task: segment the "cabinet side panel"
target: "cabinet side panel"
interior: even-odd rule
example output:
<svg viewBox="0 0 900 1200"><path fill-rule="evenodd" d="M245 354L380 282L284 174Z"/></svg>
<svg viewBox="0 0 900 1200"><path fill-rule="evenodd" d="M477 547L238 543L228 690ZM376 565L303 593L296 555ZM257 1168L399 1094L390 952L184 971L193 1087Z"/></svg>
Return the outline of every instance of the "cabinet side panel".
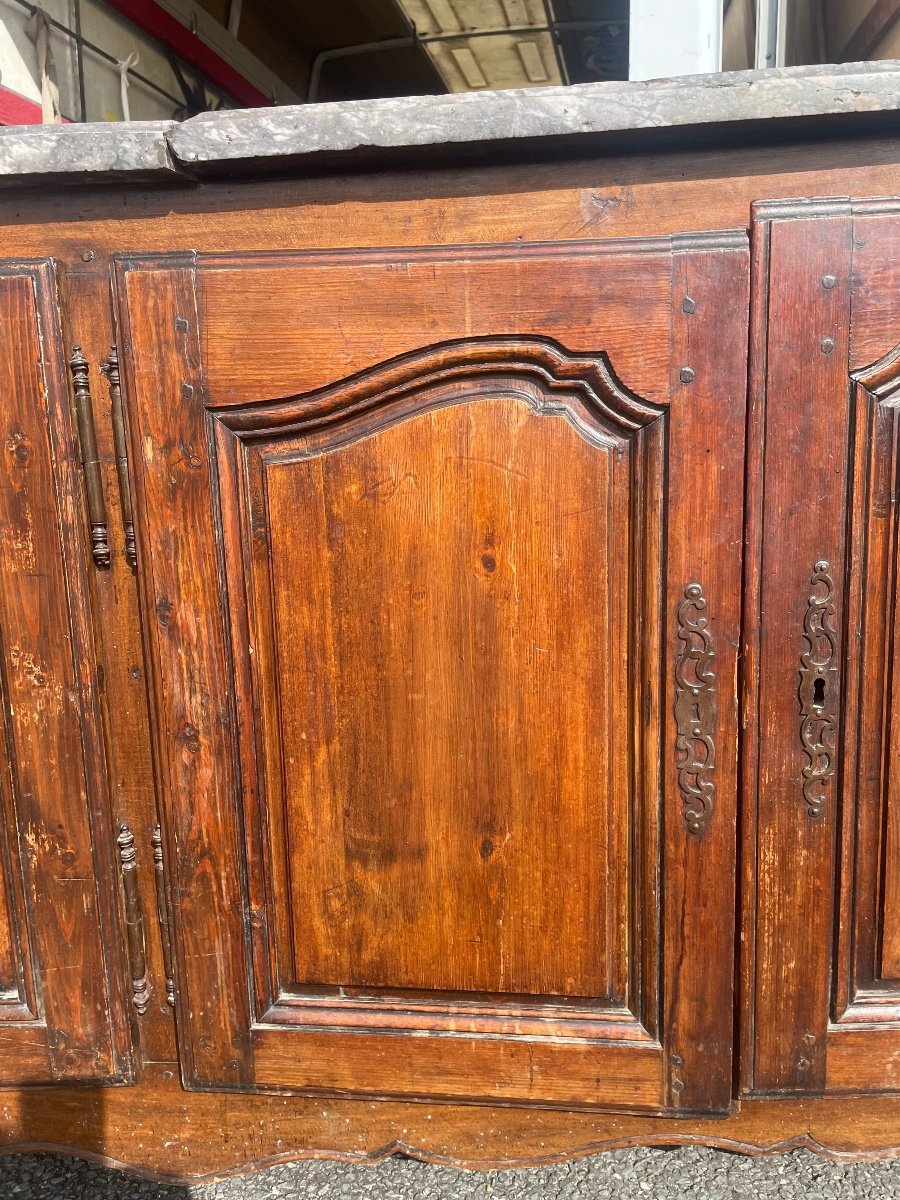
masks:
<svg viewBox="0 0 900 1200"><path fill-rule="evenodd" d="M52 1074L59 1078L101 1079L116 1073L110 1037L111 988L105 965L100 892L111 895L100 827L92 829L90 812L104 809L105 796L97 794L103 776L92 731L96 669L90 650L83 568L72 564L81 530L74 483L67 393L56 330L45 327L54 317L55 285L48 265L0 270L0 312L5 350L0 367L3 409L4 468L0 495L0 611L11 791L19 861L24 883L23 925L28 927L36 963L32 998L48 1029L31 1035L47 1039ZM9 1071L17 1078L19 1067L10 1053Z"/></svg>

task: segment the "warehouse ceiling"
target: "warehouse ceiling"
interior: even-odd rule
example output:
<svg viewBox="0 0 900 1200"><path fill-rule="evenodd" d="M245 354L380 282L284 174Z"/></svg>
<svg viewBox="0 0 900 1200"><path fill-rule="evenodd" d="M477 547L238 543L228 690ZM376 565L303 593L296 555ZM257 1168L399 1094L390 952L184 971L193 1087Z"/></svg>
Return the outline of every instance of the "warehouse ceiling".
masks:
<svg viewBox="0 0 900 1200"><path fill-rule="evenodd" d="M284 84L283 95L290 100L336 100L628 79L629 0L155 0L188 24L189 9L202 9L218 23L236 30L239 42ZM781 61L788 65L900 56L900 0L783 0L787 5ZM755 0L723 0L723 69L743 69L756 63Z"/></svg>
<svg viewBox="0 0 900 1200"><path fill-rule="evenodd" d="M313 101L462 91L628 78L628 0L337 0L313 4L275 0L241 0L239 41L280 76L291 90ZM203 8L224 25L228 22L233 0L199 0Z"/></svg>

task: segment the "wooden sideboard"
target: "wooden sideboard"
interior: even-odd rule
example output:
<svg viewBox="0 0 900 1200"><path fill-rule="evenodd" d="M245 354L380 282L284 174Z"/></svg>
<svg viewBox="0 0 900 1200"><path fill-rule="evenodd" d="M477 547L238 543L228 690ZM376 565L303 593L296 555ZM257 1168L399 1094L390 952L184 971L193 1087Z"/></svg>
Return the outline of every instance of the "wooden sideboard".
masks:
<svg viewBox="0 0 900 1200"><path fill-rule="evenodd" d="M895 702L900 400L900 70L849 68L208 116L182 126L20 131L0 141L2 469L0 473L0 693L3 711L0 954L0 1148L64 1148L158 1176L199 1179L306 1155L373 1160L395 1151L474 1166L543 1162L614 1145L695 1142L757 1152L803 1144L842 1158L900 1154L900 706ZM457 112L491 117L489 131L460 138ZM626 97L631 123L604 121L603 104Z"/></svg>

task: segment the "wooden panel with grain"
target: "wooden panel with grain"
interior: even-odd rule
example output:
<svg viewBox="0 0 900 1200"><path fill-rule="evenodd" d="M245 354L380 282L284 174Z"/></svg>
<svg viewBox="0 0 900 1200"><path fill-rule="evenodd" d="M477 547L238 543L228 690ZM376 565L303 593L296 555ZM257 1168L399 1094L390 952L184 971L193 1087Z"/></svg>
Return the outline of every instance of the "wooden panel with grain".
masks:
<svg viewBox="0 0 900 1200"><path fill-rule="evenodd" d="M900 643L897 634L898 582L898 440L897 406L900 393L900 345L896 344L872 362L854 370L851 391L854 427L846 485L848 523L847 628L854 633L846 641L844 673L847 682L842 737L843 795L837 899L832 1023L828 1039L827 1087L839 1091L900 1089L900 810L896 772L900 725L895 694ZM856 347L878 345L893 322L894 338L900 333L900 310L886 282L891 272L885 265L896 251L900 235L895 202L874 202L854 206L853 336Z"/></svg>
<svg viewBox="0 0 900 1200"><path fill-rule="evenodd" d="M698 1110L722 1104L731 1091L734 987L733 957L736 897L735 877L739 731L736 688L741 620L741 594L749 250L744 238L711 242L688 236L675 240L671 301L673 327L667 520L666 612L670 614L664 653L676 668L665 703L664 774L664 831L661 887L665 943L662 982L666 1028L669 1039L668 1084L671 1105ZM678 669L685 656L693 660L683 673Z"/></svg>
<svg viewBox="0 0 900 1200"><path fill-rule="evenodd" d="M827 1174L829 1162L846 1163L900 1156L895 1096L747 1100L728 1119L684 1116L677 1120L620 1112L579 1111L519 1105L426 1104L400 1101L256 1094L184 1091L172 1063L148 1063L139 1087L111 1089L64 1087L0 1090L0 1152L58 1150L165 1183L211 1184L228 1176L298 1160L335 1160L365 1167L400 1153L420 1161L481 1171L547 1165L609 1150L637 1146L707 1146L758 1157L802 1148L821 1157L820 1169Z"/></svg>
<svg viewBox="0 0 900 1200"><path fill-rule="evenodd" d="M245 938L245 910L235 805L234 719L229 668L223 638L219 543L212 523L207 419L203 406L193 259L181 256L160 269L130 270L127 260L119 266L120 328L123 334L122 384L129 410L130 461L133 467L143 627L152 673L151 711L166 853L178 917L175 944L181 1014L179 1047L185 1076L194 1082L242 1084L249 1078L249 1008Z"/></svg>
<svg viewBox="0 0 900 1200"><path fill-rule="evenodd" d="M136 576L127 559L115 451L109 387L96 368L107 356L115 339L108 267L80 262L78 269L66 271L64 316L68 330L66 344L79 343L91 367L93 406L108 517L111 559L110 569L90 572L91 595L103 681L100 697L103 709L113 842L121 824L128 824L135 834L137 854L137 883L141 888L146 950L149 956L150 1006L139 1022L141 1055L152 1061L170 1061L176 1053L171 1009L166 1000L165 974L157 920L152 838L158 819L152 767L151 742L147 709L147 683L138 608ZM112 974L111 983L125 978L125 964Z"/></svg>
<svg viewBox="0 0 900 1200"><path fill-rule="evenodd" d="M698 1111L726 1107L730 1093L733 912L719 902L734 889L736 762L734 655L738 634L747 274L747 239L731 235L653 243L477 249L452 259L437 252L201 259L122 260L119 276L131 442L160 783L172 852L186 1081L194 1083L613 1105ZM234 296L260 304L255 327L277 333L278 354L237 355ZM631 365L645 372L644 392L622 385L607 344L620 348ZM671 915L660 958L660 907ZM453 1073L434 1071L452 1049ZM682 326L670 348L674 304Z"/></svg>
<svg viewBox="0 0 900 1200"><path fill-rule="evenodd" d="M589 440L564 416L540 417L541 389L504 373L504 355L524 359L524 347L497 349L496 376L417 397L415 415L365 436L342 425L332 437L254 446L249 519L261 547L256 557L273 610L271 630L250 627L262 693L280 698L270 761L279 760L285 817L276 841L290 859L279 881L293 952L286 987L299 983L596 998L623 1005L626 998L627 877L617 867L627 853L632 814L615 801L629 794L627 731L617 717L629 684L629 518L633 470L629 439L596 425Z"/></svg>
<svg viewBox="0 0 900 1200"><path fill-rule="evenodd" d="M896 1089L896 1063L900 1057L900 996L893 942L900 920L896 791L895 634L897 599L897 398L900 353L894 346L851 374L848 362L881 344L899 314L889 286L890 264L900 229L886 202L854 205L851 270L847 201L820 201L759 208L755 238L768 264L757 295L767 323L767 344L757 343L754 352L768 361L757 374L765 417L763 544L755 599L761 619L758 709L749 708L750 726L758 719L759 844L751 886L757 891L754 1069L744 1079L756 1092ZM800 740L791 746L790 712Z"/></svg>
<svg viewBox="0 0 900 1200"><path fill-rule="evenodd" d="M848 646L845 792L840 907L835 1015L840 1019L854 1003L859 989L871 989L876 980L893 981L898 1025L900 1021L900 811L896 765L900 745L900 714L894 693L900 642L898 635L898 470L900 466L897 396L900 391L900 349L866 371L858 372L854 392L856 429L848 500L851 522L848 604L848 624L859 636Z"/></svg>
<svg viewBox="0 0 900 1200"><path fill-rule="evenodd" d="M80 508L74 439L58 320L56 283L52 263L0 263L0 321L5 349L0 368L0 387L4 396L2 476L0 480L0 689L4 723L3 805L7 837L3 864L15 959L17 1004L0 1005L0 1071L5 1082L56 1078L100 1081L128 1070L127 1024L121 1010L121 986L113 973L122 965L112 924L117 916L113 851L97 710L97 676L87 600L86 533Z"/></svg>
<svg viewBox="0 0 900 1200"><path fill-rule="evenodd" d="M854 205L854 289L851 333L859 426L851 508L858 541L854 578L858 578L866 615L861 617L859 672L864 693L857 789L858 829L847 831L850 853L854 852L853 832L858 842L857 863L845 867L845 878L855 906L853 976L863 988L876 979L894 983L893 996L900 1025L900 793L893 768L900 745L900 712L893 696L900 642L897 635L898 541L898 398L900 391L900 311L896 299L900 285L900 211L895 201ZM868 352L870 360L854 362Z"/></svg>
<svg viewBox="0 0 900 1200"><path fill-rule="evenodd" d="M263 1085L553 1101L580 1095L582 1103L660 1104L661 1052L623 1005L640 991L626 973L627 939L638 923L625 858L659 855L638 842L647 798L632 795L628 766L628 663L641 655L626 632L638 625L653 641L654 614L625 609L634 570L658 577L659 564L642 563L642 540L659 550L660 532L640 483L660 494L660 436L645 445L641 426L658 427L662 412L621 389L603 357L572 356L550 341L507 337L448 343L401 357L341 384L283 402L219 411L217 454L238 696L253 694L259 750L247 743L244 790L251 894L272 935L266 948L257 922L255 963L272 962L271 981L256 990L262 1025L253 1038L256 1081ZM429 1056L453 1033L459 1080L438 1080ZM328 1054L309 1058L316 1030L301 1033L296 1018L308 1010L310 1021L348 1030L327 1035ZM525 1051L543 1067L525 1081L520 1068ZM646 529L631 529L631 512L646 510ZM315 1000L323 990L334 995L330 1009Z"/></svg>
<svg viewBox="0 0 900 1200"><path fill-rule="evenodd" d="M758 723L757 765L758 807L754 1087L767 1093L824 1087L834 903L834 842L839 809L837 748L841 690L839 630L847 599L844 590L844 483L850 432L847 379L851 250L849 205L825 201L806 205L758 207L753 235L767 245L768 276L755 301L765 307L768 336L764 386L765 442L762 451L764 478L761 554L747 618L749 629L759 629L759 695L746 720Z"/></svg>
<svg viewBox="0 0 900 1200"><path fill-rule="evenodd" d="M623 383L657 403L667 400L669 274L666 259L659 254L659 239L627 239L571 245L460 246L454 248L244 255L240 287L234 289L233 256L203 256L198 274L198 301L204 331L203 352L209 403L231 405L317 388L375 365L389 357L453 339L518 334L554 338L574 350L602 344ZM254 353L247 355L247 328L254 329Z"/></svg>

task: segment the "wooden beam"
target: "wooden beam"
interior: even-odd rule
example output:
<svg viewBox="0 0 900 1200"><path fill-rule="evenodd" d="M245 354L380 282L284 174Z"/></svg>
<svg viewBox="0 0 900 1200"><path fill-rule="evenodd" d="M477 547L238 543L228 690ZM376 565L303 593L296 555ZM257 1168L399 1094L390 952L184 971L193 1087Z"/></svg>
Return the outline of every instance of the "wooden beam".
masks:
<svg viewBox="0 0 900 1200"><path fill-rule="evenodd" d="M839 54L837 61L842 62L864 61L870 57L884 38L900 19L900 4L895 0L876 0L864 17Z"/></svg>

